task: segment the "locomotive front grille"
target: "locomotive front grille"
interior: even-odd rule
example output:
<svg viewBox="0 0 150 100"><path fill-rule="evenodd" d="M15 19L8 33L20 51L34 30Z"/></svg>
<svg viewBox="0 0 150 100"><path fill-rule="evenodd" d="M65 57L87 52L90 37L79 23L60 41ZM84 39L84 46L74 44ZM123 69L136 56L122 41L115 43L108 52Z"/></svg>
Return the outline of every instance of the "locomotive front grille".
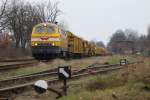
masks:
<svg viewBox="0 0 150 100"><path fill-rule="evenodd" d="M54 46L35 46L37 47L32 47L32 52L35 53L40 54L44 53L51 54L56 53L60 53L61 50L60 47Z"/></svg>

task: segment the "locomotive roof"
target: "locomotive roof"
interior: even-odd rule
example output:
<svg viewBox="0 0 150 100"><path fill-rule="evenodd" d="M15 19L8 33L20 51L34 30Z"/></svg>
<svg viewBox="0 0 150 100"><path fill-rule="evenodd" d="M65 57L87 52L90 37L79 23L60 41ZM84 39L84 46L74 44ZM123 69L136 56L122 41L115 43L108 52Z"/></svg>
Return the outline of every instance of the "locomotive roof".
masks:
<svg viewBox="0 0 150 100"><path fill-rule="evenodd" d="M35 26L35 27L40 26L46 25L54 27L58 27L59 26L53 23L49 23L45 22L46 23L40 23Z"/></svg>

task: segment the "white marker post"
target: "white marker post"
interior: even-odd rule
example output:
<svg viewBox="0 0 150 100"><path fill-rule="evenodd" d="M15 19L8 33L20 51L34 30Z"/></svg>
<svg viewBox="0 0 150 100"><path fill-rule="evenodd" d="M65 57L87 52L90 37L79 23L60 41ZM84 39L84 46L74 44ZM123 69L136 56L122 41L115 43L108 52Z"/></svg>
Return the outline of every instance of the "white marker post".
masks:
<svg viewBox="0 0 150 100"><path fill-rule="evenodd" d="M59 68L59 73L62 73L67 79L69 76L69 74L63 69L65 68Z"/></svg>
<svg viewBox="0 0 150 100"><path fill-rule="evenodd" d="M35 82L34 87L35 91L40 94L45 93L48 88L48 85L46 81L42 80L37 80L39 81Z"/></svg>
<svg viewBox="0 0 150 100"><path fill-rule="evenodd" d="M39 80L37 81L36 81L34 85L34 89L38 94L42 94L46 92L47 90L55 93L59 96L55 97L58 98L62 96L61 92L58 91L52 88L48 87L48 83L44 80Z"/></svg>
<svg viewBox="0 0 150 100"><path fill-rule="evenodd" d="M67 79L71 78L71 67L69 66L65 66L61 67L58 67L58 74L59 80L63 80L64 82L64 86L63 89L66 96L67 94Z"/></svg>
<svg viewBox="0 0 150 100"><path fill-rule="evenodd" d="M120 66L126 65L127 64L127 60L125 59L120 59Z"/></svg>

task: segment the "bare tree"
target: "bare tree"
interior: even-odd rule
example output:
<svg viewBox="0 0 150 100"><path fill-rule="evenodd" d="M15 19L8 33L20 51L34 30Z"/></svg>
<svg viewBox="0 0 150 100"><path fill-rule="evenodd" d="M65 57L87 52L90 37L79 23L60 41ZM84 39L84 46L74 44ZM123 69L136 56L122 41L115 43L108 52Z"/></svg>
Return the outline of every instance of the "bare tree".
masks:
<svg viewBox="0 0 150 100"><path fill-rule="evenodd" d="M45 3L35 5L31 5L31 4L22 0L13 0L7 7L6 11L5 12L6 17L4 22L7 22L7 28L14 34L14 38L15 42L17 48L21 47L24 51L26 47L26 46L30 44L31 34L33 26L39 23L43 22L47 22L47 21L51 22L55 22L57 18L61 11L58 8L58 3L56 3L52 4L50 0L48 3L49 4L43 4Z"/></svg>
<svg viewBox="0 0 150 100"><path fill-rule="evenodd" d="M19 1L13 0L10 4L9 8L7 8L7 15L6 13L7 18L6 18L8 21L8 26L7 26L10 31L14 34L15 42L17 48L21 46L22 49L26 49L25 48L27 44L30 40L31 32L34 25L40 22L41 22L41 20L39 14L38 15L36 7L31 5L32 4L26 3L22 2L24 1L18 0Z"/></svg>
<svg viewBox="0 0 150 100"><path fill-rule="evenodd" d="M5 29L7 22L8 21L4 21L5 19L6 9L7 3L8 5L8 0L3 1L3 0L2 0L1 4L2 3L0 7L0 32Z"/></svg>
<svg viewBox="0 0 150 100"><path fill-rule="evenodd" d="M53 3L49 0L48 3L45 3L37 4L37 8L40 16L43 22L52 22L52 23L56 22L57 17L61 14L61 10L58 9L58 4L60 3L57 2L53 4L51 4Z"/></svg>
<svg viewBox="0 0 150 100"><path fill-rule="evenodd" d="M139 38L140 38L138 32L136 30L130 29L126 29L125 32L127 40L126 38L127 41L132 41L134 45L133 44L133 48L137 51L140 51L141 47L140 48L139 41L140 43Z"/></svg>
<svg viewBox="0 0 150 100"><path fill-rule="evenodd" d="M126 36L124 31L122 30L118 30L112 35L114 36L112 36L110 41L121 41L126 40Z"/></svg>
<svg viewBox="0 0 150 100"><path fill-rule="evenodd" d="M126 29L125 32L126 36L128 41L137 41L139 37L138 34L139 33L135 30L131 29Z"/></svg>
<svg viewBox="0 0 150 100"><path fill-rule="evenodd" d="M33 26L39 23L44 22L50 22L54 23L59 15L61 14L61 12L58 8L58 2L54 3L54 4L49 0L48 3L44 3L33 5L32 5L29 3L22 0L13 0L8 2L8 0L4 0L2 4L1 6L0 4L0 31L4 29L10 30L12 34L13 32L14 39L15 45L16 43L16 48L22 47L21 48L24 50L29 43L30 45L31 34Z"/></svg>
<svg viewBox="0 0 150 100"><path fill-rule="evenodd" d="M108 46L108 48L110 52L117 53L118 52L120 48L118 48L117 43L120 41L125 41L127 38L123 30L117 30L112 36L110 39L110 40L107 46Z"/></svg>
<svg viewBox="0 0 150 100"><path fill-rule="evenodd" d="M150 24L148 27L147 39L146 40L146 45L150 51Z"/></svg>
<svg viewBox="0 0 150 100"><path fill-rule="evenodd" d="M115 32L112 36L107 46L108 46L108 47L110 51L116 53L114 52L118 51L118 47L117 45L116 47L117 43L116 41L120 42L120 44L119 42L120 46L124 44L121 44L121 40L122 41L132 42L133 45L132 46L135 52L137 51L138 52L142 52L149 51L150 49L150 25L148 28L148 32L147 30L148 34L146 35L141 35L139 36L137 31L136 31L132 29L127 29L124 31L120 30Z"/></svg>
<svg viewBox="0 0 150 100"><path fill-rule="evenodd" d="M102 41L98 41L97 43L96 41L96 45L97 45L101 47L105 48L105 46L103 42Z"/></svg>

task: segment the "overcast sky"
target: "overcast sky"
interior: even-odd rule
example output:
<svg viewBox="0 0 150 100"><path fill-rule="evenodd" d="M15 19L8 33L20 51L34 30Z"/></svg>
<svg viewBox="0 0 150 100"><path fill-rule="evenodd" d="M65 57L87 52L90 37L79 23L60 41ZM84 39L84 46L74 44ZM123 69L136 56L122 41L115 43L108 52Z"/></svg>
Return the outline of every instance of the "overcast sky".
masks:
<svg viewBox="0 0 150 100"><path fill-rule="evenodd" d="M63 20L67 21L70 31L88 40L92 40L94 39L98 41L102 41L106 44L109 40L110 36L118 29L122 29L131 28L138 31L141 34L146 34L147 30L148 24L150 24L150 0L50 0L54 2L58 1L60 2L59 7L63 12L63 13L59 18L59 20ZM45 0L40 0L38 1L42 2Z"/></svg>

